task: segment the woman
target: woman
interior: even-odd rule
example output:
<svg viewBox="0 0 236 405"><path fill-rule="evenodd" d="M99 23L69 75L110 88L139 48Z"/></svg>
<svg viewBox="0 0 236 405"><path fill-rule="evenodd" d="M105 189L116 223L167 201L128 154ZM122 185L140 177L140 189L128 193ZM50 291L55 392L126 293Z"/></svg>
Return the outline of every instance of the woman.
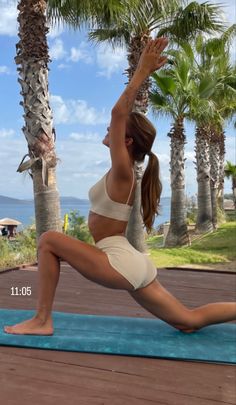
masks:
<svg viewBox="0 0 236 405"><path fill-rule="evenodd" d="M112 109L110 128L103 142L110 150L112 166L109 172L96 184L90 190L91 210L89 216L89 227L95 242L95 247L57 232L49 231L43 234L40 238L38 246L38 257L39 289L37 311L33 318L12 326L3 327L6 333L19 334L53 335L53 325L51 313L60 271L59 256L89 280L109 288L127 290L135 300L151 313L178 329L185 332L191 332L207 325L236 319L236 303L220 303L210 304L191 310L184 306L168 292L161 285L156 279L156 269L146 256L135 250L129 243L125 237L125 231L133 203L136 183L134 173L134 162L144 160L145 155L149 155L149 162L142 181L142 207L144 223L148 231L151 229L159 201L161 189L159 178L159 167L157 157L152 153L151 148L156 134L153 126L143 115L131 112L135 98L141 85L149 76L153 72L165 64L166 58L160 54L167 45L167 41L164 37L148 42L142 54L138 65L132 79Z"/></svg>

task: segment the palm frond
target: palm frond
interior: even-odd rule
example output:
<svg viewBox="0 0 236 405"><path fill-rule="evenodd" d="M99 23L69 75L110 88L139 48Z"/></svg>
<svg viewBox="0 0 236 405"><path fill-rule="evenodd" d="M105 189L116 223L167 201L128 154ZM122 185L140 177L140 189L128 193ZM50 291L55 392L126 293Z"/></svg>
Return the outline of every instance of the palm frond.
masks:
<svg viewBox="0 0 236 405"><path fill-rule="evenodd" d="M171 76L167 76L164 72L159 72L161 73L154 73L152 76L156 85L160 88L164 96L166 96L170 95L173 97L175 93L176 89L176 84L174 80Z"/></svg>
<svg viewBox="0 0 236 405"><path fill-rule="evenodd" d="M220 10L221 10L220 6L212 5L214 4L204 3L200 4L194 1L187 5L185 8L181 7L178 10L175 16L174 20L172 24L161 29L157 36L167 35L174 38L178 44L180 40L193 39L198 33L202 32L209 33L222 31L224 29L224 25L222 22Z"/></svg>
<svg viewBox="0 0 236 405"><path fill-rule="evenodd" d="M150 93L149 97L151 104L151 105L156 107L156 109L166 109L168 105L167 106L166 98L156 91L157 92L154 92Z"/></svg>
<svg viewBox="0 0 236 405"><path fill-rule="evenodd" d="M199 96L201 99L206 98L210 98L214 93L217 82L212 77L212 75L208 74L206 74L202 77L201 77L199 85Z"/></svg>
<svg viewBox="0 0 236 405"><path fill-rule="evenodd" d="M73 27L78 28L85 23L87 27L94 27L99 19L103 19L107 24L116 19L117 20L119 15L122 13L124 6L123 1L117 0L98 0L94 1L88 0L47 0L47 16L49 20L53 23L64 21ZM129 0L132 4L138 0Z"/></svg>
<svg viewBox="0 0 236 405"><path fill-rule="evenodd" d="M88 35L89 40L93 41L97 44L100 42L108 41L113 47L117 46L123 46L125 42L126 44L130 42L130 32L126 31L121 28L117 27L118 28L103 29L101 28L95 29L89 32Z"/></svg>

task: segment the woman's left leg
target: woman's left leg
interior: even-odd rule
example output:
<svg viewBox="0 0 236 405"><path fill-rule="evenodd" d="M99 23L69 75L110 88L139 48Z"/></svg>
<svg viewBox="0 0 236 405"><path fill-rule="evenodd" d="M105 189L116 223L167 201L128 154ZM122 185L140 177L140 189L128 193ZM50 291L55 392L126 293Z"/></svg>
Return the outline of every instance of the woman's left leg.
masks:
<svg viewBox="0 0 236 405"><path fill-rule="evenodd" d="M5 326L5 332L15 334L34 334L49 335L53 334L53 329L51 313L56 289L58 283L60 272L60 266L59 257L68 263L81 274L88 279L106 287L116 289L133 290L133 286L120 274L116 270L111 267L106 254L96 247L57 232L49 231L41 235L38 246L38 298L36 315L31 319L12 326Z"/></svg>
<svg viewBox="0 0 236 405"><path fill-rule="evenodd" d="M225 302L213 303L192 309L186 307L169 292L155 279L152 283L145 287L130 293L133 298L143 307L148 311L157 317L168 323L172 326L184 332L192 332L210 324L215 324L229 321L236 320L236 302Z"/></svg>

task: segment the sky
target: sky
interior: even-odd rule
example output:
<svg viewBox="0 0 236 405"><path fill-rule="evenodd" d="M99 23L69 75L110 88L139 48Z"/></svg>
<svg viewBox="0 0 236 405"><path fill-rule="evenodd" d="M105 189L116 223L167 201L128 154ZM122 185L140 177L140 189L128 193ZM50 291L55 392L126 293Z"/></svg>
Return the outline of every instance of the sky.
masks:
<svg viewBox="0 0 236 405"><path fill-rule="evenodd" d="M103 44L96 46L87 40L87 31L75 31L64 26L51 27L48 36L49 51L51 59L49 77L50 102L53 111L54 123L57 135L56 150L59 161L57 168L57 182L60 196L72 196L83 199L88 197L88 189L110 168L110 158L109 149L101 143L110 120L110 111L123 90L127 80L123 72L127 66L126 52L124 48L117 48L113 50L109 45ZM28 174L20 174L16 171L24 155L28 153L27 144L21 129L23 125L23 109L19 104L21 100L20 86L17 80L18 76L14 60L15 54L15 46L18 41L17 32L17 2L13 0L0 0L0 138L0 195L24 199L33 199L33 191L32 180ZM163 190L162 196L170 196L170 174L169 170L170 152L170 139L167 135L171 126L171 120L164 118L154 118L150 112L148 115L157 129L157 137L153 146L153 150L158 156L160 161ZM186 123L186 192L188 196L195 195L197 191L194 144L194 126ZM232 125L226 125L226 159L236 164L235 157L236 136ZM226 21L230 24L234 23L236 19L236 6L234 0L221 0ZM225 192L231 192L231 181L225 180ZM232 57L235 61L235 45L232 49Z"/></svg>

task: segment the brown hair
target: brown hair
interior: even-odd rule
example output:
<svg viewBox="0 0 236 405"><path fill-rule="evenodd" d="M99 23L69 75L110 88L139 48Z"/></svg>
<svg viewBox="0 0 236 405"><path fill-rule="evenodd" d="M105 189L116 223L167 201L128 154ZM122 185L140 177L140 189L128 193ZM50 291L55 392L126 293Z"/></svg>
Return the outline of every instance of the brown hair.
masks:
<svg viewBox="0 0 236 405"><path fill-rule="evenodd" d="M160 174L159 161L156 155L151 150L154 141L156 136L156 131L154 127L144 114L135 112L131 112L127 121L126 136L133 138L132 151L133 158L138 162L145 160L145 154L149 156L148 164L142 178L141 189L141 212L147 232L150 233L155 219L155 215L158 215L158 211L162 187L159 176Z"/></svg>

